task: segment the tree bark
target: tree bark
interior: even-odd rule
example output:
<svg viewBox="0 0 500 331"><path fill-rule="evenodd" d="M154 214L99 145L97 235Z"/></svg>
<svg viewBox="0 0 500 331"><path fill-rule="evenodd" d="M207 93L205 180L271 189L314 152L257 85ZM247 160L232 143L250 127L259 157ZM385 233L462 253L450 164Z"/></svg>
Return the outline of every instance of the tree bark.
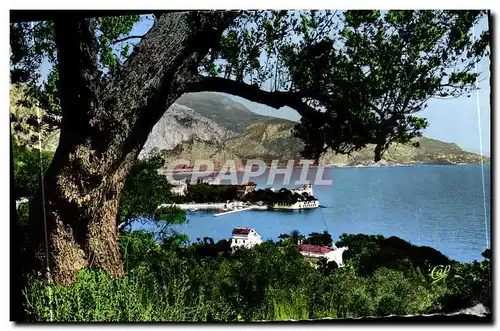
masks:
<svg viewBox="0 0 500 331"><path fill-rule="evenodd" d="M184 93L186 87L196 76L198 64L236 16L234 12L175 12L161 15L116 76L105 86L100 80L97 68L97 52L92 19L76 19L68 18L55 21L59 65L62 118L60 141L52 162L45 175L45 179L31 205L29 229L30 254L26 259L29 268L44 273L48 271L52 280L59 284L68 285L72 284L78 271L86 267L103 269L112 277L121 277L124 272L118 242L118 231L116 225L118 206L125 180L154 125L173 102Z"/></svg>

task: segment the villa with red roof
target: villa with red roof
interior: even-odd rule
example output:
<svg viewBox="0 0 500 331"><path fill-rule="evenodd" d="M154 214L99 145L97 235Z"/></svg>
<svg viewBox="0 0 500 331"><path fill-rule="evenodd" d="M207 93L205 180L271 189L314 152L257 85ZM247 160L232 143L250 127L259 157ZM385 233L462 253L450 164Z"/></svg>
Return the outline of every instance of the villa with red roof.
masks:
<svg viewBox="0 0 500 331"><path fill-rule="evenodd" d="M235 249L241 247L246 248L250 248L258 244L262 243L261 236L252 228L237 227L233 229L232 234L231 248Z"/></svg>
<svg viewBox="0 0 500 331"><path fill-rule="evenodd" d="M344 251L348 249L348 247L337 248L334 246L331 248L324 246L308 244L299 244L298 247L301 254L312 264L316 266L316 264L321 258L325 258L328 262L335 262L339 267L343 267L343 262L342 255Z"/></svg>

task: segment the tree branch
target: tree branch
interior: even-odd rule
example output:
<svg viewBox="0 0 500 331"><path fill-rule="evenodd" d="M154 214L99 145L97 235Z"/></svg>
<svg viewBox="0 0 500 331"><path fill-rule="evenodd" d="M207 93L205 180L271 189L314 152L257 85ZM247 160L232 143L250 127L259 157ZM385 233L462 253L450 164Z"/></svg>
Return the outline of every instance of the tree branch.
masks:
<svg viewBox="0 0 500 331"><path fill-rule="evenodd" d="M61 123L62 123L60 118L56 118L52 116L46 116L48 115L44 116L43 115L42 121L43 119L43 122L52 127L59 128L61 127Z"/></svg>
<svg viewBox="0 0 500 331"><path fill-rule="evenodd" d="M115 169L127 158L134 159L146 141L150 131L169 106L183 94L186 86L197 76L196 69L209 50L219 39L225 29L232 23L239 13L234 11L185 11L181 12L164 13L157 18L152 27L145 35L116 75L110 81L101 93L101 101L104 109L95 120L103 132L103 142L110 146L120 146L119 152L108 163L109 169Z"/></svg>
<svg viewBox="0 0 500 331"><path fill-rule="evenodd" d="M130 36L119 39L116 40L111 43L112 44L117 44L117 43L125 41L131 39L141 39L146 35L133 35L135 36Z"/></svg>
<svg viewBox="0 0 500 331"><path fill-rule="evenodd" d="M302 97L308 97L300 92L288 92L276 91L270 92L260 89L257 84L251 85L241 82L218 77L206 77L200 76L196 81L188 86L187 92L197 92L208 91L225 93L241 97L251 101L263 104L278 109L287 106L297 111L300 115L304 116L308 113L318 111L302 102Z"/></svg>

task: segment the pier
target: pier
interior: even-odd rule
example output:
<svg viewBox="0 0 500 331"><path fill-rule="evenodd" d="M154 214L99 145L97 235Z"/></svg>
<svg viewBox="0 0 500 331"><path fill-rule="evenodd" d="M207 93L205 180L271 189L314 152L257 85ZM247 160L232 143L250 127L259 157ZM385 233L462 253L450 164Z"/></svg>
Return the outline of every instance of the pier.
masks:
<svg viewBox="0 0 500 331"><path fill-rule="evenodd" d="M158 207L177 207L181 209L182 210L188 211L203 210L223 210L228 209L229 205L228 203L197 203L177 204L174 203L170 204L162 204Z"/></svg>
<svg viewBox="0 0 500 331"><path fill-rule="evenodd" d="M260 206L249 206L249 207L238 209L237 209L226 211L219 213L214 214L214 216L221 216L229 214L243 211L247 210L251 210L256 209ZM267 209L267 207L264 208Z"/></svg>
<svg viewBox="0 0 500 331"><path fill-rule="evenodd" d="M185 211L195 211L202 210L209 211L207 210L222 211L213 215L216 216L221 216L237 212L248 210L268 210L268 207L265 205L250 205L237 200L237 202L225 203L198 203L176 204L175 203L169 204L162 204L157 208L164 207L177 207Z"/></svg>

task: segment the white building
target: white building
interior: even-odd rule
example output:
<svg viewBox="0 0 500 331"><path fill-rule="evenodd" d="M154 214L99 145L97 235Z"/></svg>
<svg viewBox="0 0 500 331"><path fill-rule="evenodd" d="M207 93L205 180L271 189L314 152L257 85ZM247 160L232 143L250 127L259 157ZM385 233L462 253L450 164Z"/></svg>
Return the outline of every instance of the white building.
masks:
<svg viewBox="0 0 500 331"><path fill-rule="evenodd" d="M207 184L212 185L220 185L221 183L221 181L219 177L211 177L206 180L206 182Z"/></svg>
<svg viewBox="0 0 500 331"><path fill-rule="evenodd" d="M172 184L171 191L172 194L183 196L186 195L187 191L187 183L182 181L178 181L180 182L170 183Z"/></svg>
<svg viewBox="0 0 500 331"><path fill-rule="evenodd" d="M318 208L319 206L319 200L314 200L310 201L297 201L296 203L292 204L284 202L280 202L275 204L273 204L272 209L281 210L286 210L307 209L311 209Z"/></svg>
<svg viewBox="0 0 500 331"><path fill-rule="evenodd" d="M237 227L233 229L232 234L231 248L233 249L242 247L245 248L250 248L261 243L262 243L261 237L254 229Z"/></svg>
<svg viewBox="0 0 500 331"><path fill-rule="evenodd" d="M333 249L323 246L307 244L299 244L298 247L301 254L314 265L322 258L324 258L329 262L334 262L340 267L344 267L342 255L344 251L349 249L346 247L337 248L333 245Z"/></svg>
<svg viewBox="0 0 500 331"><path fill-rule="evenodd" d="M312 184L307 184L299 187L295 189L291 189L290 192L293 194L299 194L301 197L294 203L279 202L272 205L272 209L281 210L309 209L318 208L320 204L319 200L309 200L309 197L314 197L313 193Z"/></svg>
<svg viewBox="0 0 500 331"><path fill-rule="evenodd" d="M314 196L313 191L312 184L306 184L294 189L292 189L291 192L293 193L297 193L301 195L304 193L306 193L310 196Z"/></svg>

